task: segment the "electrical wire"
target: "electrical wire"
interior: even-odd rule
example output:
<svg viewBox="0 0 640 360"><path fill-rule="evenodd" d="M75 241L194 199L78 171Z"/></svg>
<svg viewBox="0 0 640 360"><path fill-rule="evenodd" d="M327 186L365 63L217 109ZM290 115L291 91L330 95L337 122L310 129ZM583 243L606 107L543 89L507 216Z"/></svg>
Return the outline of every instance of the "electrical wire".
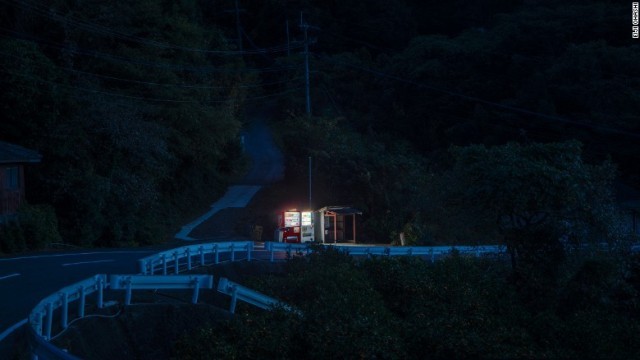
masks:
<svg viewBox="0 0 640 360"><path fill-rule="evenodd" d="M88 56L102 60L113 62L131 64L177 71L181 71L208 74L209 73L264 73L286 71L297 68L296 66L289 66L262 68L244 68L230 69L221 67L207 66L189 66L176 64L172 64L144 61L121 56L104 53L96 51L88 51L83 49L49 41L24 33L20 33L0 26L0 30L12 35L4 35L5 37L32 42L40 45L54 48L78 55Z"/></svg>
<svg viewBox="0 0 640 360"><path fill-rule="evenodd" d="M249 55L286 52L293 48L286 45L281 45L269 48L260 48L250 51L218 50L212 50L174 45L127 34L110 28L93 23L80 20L70 15L64 16L58 14L53 10L41 5L23 1L15 0L11 1L5 0L0 0L0 2L22 6L29 9L40 16L46 17L54 21L75 25L77 28L97 34L114 37L123 40L133 42L147 46L155 47L163 49L202 53L212 55L236 56L241 55ZM295 45L299 47L303 45Z"/></svg>
<svg viewBox="0 0 640 360"><path fill-rule="evenodd" d="M55 86L77 91L84 93L88 92L108 96L148 102L173 103L188 103L204 105L209 104L219 104L228 102L234 99L233 97L229 97L222 99L209 100L205 101L189 100L174 99L152 98L139 96L135 96L117 93L82 87L74 86L53 81L8 71L0 68L0 72L26 78L31 80L46 83ZM300 90L304 87L299 87L272 94L261 95L250 97L244 97L244 101L260 100L262 99L281 96L296 91ZM32 90L41 90L25 84L17 84L15 85Z"/></svg>
<svg viewBox="0 0 640 360"><path fill-rule="evenodd" d="M69 329L71 325L79 320L90 318L108 318L106 319L118 317L122 311L121 307L116 314L112 315L101 315L95 314L77 318L68 323L67 327L63 329L57 334L49 339L49 343L53 341L60 336Z"/></svg>
<svg viewBox="0 0 640 360"><path fill-rule="evenodd" d="M113 76L82 71L65 67L54 65L58 70L83 75L105 79L128 83L132 83L137 84L153 86L179 88L205 90L228 89L232 87L245 88L260 88L264 86L283 84L302 79L302 77L286 80L281 80L270 82L265 82L249 84L243 84L231 86L194 85L180 84L159 83L139 80L123 78ZM12 57L18 60L22 59L20 56L14 55L0 50L0 54L8 57Z"/></svg>
<svg viewBox="0 0 640 360"><path fill-rule="evenodd" d="M315 56L323 61L357 69L366 73L372 74L378 77L385 78L412 85L435 92L441 93L468 101L482 104L501 109L532 116L543 119L547 121L555 121L575 125L583 126L613 134L628 136L640 139L640 134L624 130L613 128L584 121L574 120L552 115L545 114L511 105L503 104L468 95L440 87L408 79L374 69L361 66L330 58L326 56Z"/></svg>

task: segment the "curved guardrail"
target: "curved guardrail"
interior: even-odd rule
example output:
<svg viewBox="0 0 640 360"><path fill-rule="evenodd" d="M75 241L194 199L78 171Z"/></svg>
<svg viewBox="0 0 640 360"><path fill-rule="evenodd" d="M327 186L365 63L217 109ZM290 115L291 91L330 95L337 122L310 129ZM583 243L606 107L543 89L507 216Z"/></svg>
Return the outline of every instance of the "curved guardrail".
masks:
<svg viewBox="0 0 640 360"><path fill-rule="evenodd" d="M30 313L29 320L31 327L37 335L41 336L46 340L50 340L51 336L53 321L53 314L55 310L62 308L60 319L61 327L66 328L68 324L69 304L70 302L78 300L78 317L84 317L85 305L86 296L95 292L99 293L96 300L98 308L103 308L103 292L106 285L106 275L102 274L98 274L91 278L79 282L61 289L55 294L49 296L40 301ZM46 318L46 323L43 322Z"/></svg>
<svg viewBox="0 0 640 360"><path fill-rule="evenodd" d="M92 293L97 292L97 297L96 301L98 308L103 308L103 294L106 284L106 275L98 274L91 278L79 282L61 289L55 294L50 295L39 302L29 315L29 340L33 357L34 358L70 360L76 360L78 358L61 350L50 343L53 324L54 311L61 308L60 317L60 325L63 329L68 326L69 304L74 301L78 300L78 318L84 317L86 297Z"/></svg>
<svg viewBox="0 0 640 360"><path fill-rule="evenodd" d="M178 274L181 266L185 265L187 270L191 270L193 257L197 258L200 266L206 265L208 254L212 257L210 264L218 264L220 253L231 253L231 261L235 261L235 254L238 252L246 252L248 261L251 261L251 256L255 244L251 241L244 242L235 242L213 243L185 246L161 252L138 260L141 274L155 274L157 269L161 270L163 275L168 275L168 268L172 268L174 274Z"/></svg>
<svg viewBox="0 0 640 360"><path fill-rule="evenodd" d="M209 275L198 275L176 276L182 270L191 270L194 256L196 258L195 265L218 264L222 254L230 254L229 261L235 261L236 254L241 252L246 253L246 260L251 261L252 252L254 248L254 243L249 241L239 242L214 243L186 246L157 253L139 260L141 274L133 275L111 275L108 283L106 274L100 274L63 288L40 301L29 314L29 340L33 358L74 360L78 358L56 347L51 343L54 318L58 315L60 319L60 327L63 331L69 326L70 303L78 301L76 319L85 317L86 297L93 293L97 293L96 304L98 308L103 308L104 302L104 293L105 289L120 290L125 290L125 304L130 304L132 289L193 289L192 303L196 303L198 298L199 290L205 288L213 288L213 277ZM170 267L174 275L167 275ZM154 275L160 271L163 275ZM206 260L211 255L211 261Z"/></svg>
<svg viewBox="0 0 640 360"><path fill-rule="evenodd" d="M220 263L221 254L229 254L229 261L236 261L236 253L247 253L243 260L252 261L255 245L252 241L236 242L212 243L185 246L157 253L138 260L141 274L133 275L111 275L110 282L107 282L107 275L99 274L64 288L40 301L29 316L29 337L33 358L74 360L78 358L56 347L50 343L55 310L60 309L60 326L63 330L68 326L69 306L71 302L78 301L77 319L85 316L86 297L97 292L96 304L99 309L103 307L105 289L122 289L126 291L125 304L131 303L131 290L156 288L169 289L184 289L191 288L195 291L191 302L197 302L199 290L203 288L214 288L212 276L206 275L176 276L180 271L192 269L194 265L200 266ZM504 252L504 246L453 246L409 247L334 245L321 245L337 248L353 256L420 256L429 258L433 262L437 257L445 256L453 251L477 256ZM222 278L217 290L232 297L231 312L235 307L235 302L239 299L263 308L279 302L277 300L231 282ZM285 255L284 259L289 258L292 253L307 254L315 250L313 245L266 242L263 248L270 261L274 261L277 254ZM170 269L173 275L168 275Z"/></svg>

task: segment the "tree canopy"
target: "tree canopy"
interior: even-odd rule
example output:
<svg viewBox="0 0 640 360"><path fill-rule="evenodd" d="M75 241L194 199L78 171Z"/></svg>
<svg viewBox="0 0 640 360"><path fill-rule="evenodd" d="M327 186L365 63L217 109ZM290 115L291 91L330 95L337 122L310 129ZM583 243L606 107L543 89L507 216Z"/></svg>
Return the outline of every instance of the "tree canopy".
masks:
<svg viewBox="0 0 640 360"><path fill-rule="evenodd" d="M629 12L624 5L601 0L575 2L529 1L467 3L402 0L390 4L378 1L288 1L240 2L238 17L230 11L236 4L229 1L207 2L195 1L80 2L57 0L44 3L9 1L0 5L4 36L0 42L1 85L7 90L0 97L4 111L2 139L34 148L45 155L42 165L30 168L30 201L54 205L64 239L83 245L151 242L222 191L226 179L241 164L238 140L244 108L261 101L276 104L292 176L302 178L302 169L295 170L309 155L317 157L316 170L327 174L326 187L340 187L347 200L366 209L364 230L373 241L387 242L403 231L422 243L433 242L424 213L423 189L429 188L428 176L455 159L445 155L451 145L470 146L468 152L479 151L475 144L491 146L513 143L562 143L576 140L582 143L581 156L595 164L610 158L622 180L631 185L638 185L638 101L634 101L640 73L636 65L638 44L631 42L619 14ZM311 119L304 114L304 36L300 22L309 23Z"/></svg>

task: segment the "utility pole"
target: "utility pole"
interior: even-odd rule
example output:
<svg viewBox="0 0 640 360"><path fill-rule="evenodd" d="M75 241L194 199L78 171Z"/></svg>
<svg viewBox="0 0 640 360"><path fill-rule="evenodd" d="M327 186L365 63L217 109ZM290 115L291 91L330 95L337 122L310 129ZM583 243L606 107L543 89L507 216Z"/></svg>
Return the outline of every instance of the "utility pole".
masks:
<svg viewBox="0 0 640 360"><path fill-rule="evenodd" d="M310 92L309 75L309 58L308 35L308 31L309 25L303 21L303 16L301 11L300 16L300 27L304 32L304 43L305 65L305 72L306 94L306 112L308 116L311 116Z"/></svg>
<svg viewBox="0 0 640 360"><path fill-rule="evenodd" d="M309 208L311 211L312 207L312 158L310 155L308 159L309 165Z"/></svg>
<svg viewBox="0 0 640 360"><path fill-rule="evenodd" d="M227 13L230 12L235 12L236 29L237 33L237 49L241 54L243 50L242 33L242 27L240 21L240 12L245 10L240 8L239 9L239 5L238 0L235 0L235 9L225 10L223 11Z"/></svg>
<svg viewBox="0 0 640 360"><path fill-rule="evenodd" d="M235 7L236 27L238 39L238 49L241 53L243 51L242 36L242 31L240 23L240 15L239 17L240 10L238 4L238 0L235 0Z"/></svg>

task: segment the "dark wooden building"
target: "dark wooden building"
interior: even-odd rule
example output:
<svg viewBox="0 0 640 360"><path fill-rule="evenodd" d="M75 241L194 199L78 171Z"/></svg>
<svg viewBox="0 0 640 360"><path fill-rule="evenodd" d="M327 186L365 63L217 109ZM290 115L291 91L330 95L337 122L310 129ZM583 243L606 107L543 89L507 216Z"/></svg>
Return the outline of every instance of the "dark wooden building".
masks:
<svg viewBox="0 0 640 360"><path fill-rule="evenodd" d="M35 151L13 144L0 141L0 223L12 216L15 215L20 205L24 202L25 196L24 165L31 163L39 163L42 156Z"/></svg>

